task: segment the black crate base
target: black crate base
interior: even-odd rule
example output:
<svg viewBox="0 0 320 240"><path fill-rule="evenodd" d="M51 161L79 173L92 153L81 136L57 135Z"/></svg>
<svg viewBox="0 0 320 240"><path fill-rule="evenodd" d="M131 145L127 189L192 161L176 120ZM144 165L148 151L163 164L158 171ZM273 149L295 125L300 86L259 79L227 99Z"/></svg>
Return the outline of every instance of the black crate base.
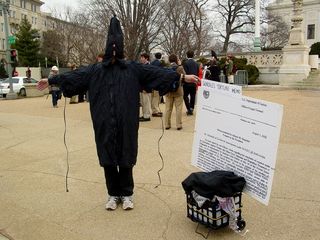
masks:
<svg viewBox="0 0 320 240"><path fill-rule="evenodd" d="M214 229L218 229L229 225L229 215L224 210L220 208L218 200L216 200L213 202L206 201L201 208L198 207L196 202L190 194L187 194L187 217L193 221L211 228ZM233 196L235 204L236 211L236 215L238 220L237 223L239 227L239 230L241 230L245 227L245 223L242 219L241 214L241 193L238 193Z"/></svg>

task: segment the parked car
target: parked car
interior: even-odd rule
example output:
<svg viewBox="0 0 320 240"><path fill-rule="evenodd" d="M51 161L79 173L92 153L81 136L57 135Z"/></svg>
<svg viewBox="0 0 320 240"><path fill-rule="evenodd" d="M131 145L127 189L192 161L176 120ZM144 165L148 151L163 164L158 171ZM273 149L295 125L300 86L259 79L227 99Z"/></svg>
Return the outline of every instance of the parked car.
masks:
<svg viewBox="0 0 320 240"><path fill-rule="evenodd" d="M38 81L32 78L28 78L24 76L21 76L17 77L12 77L13 85L13 91L21 96L26 96L26 92L24 84L29 83L37 83ZM0 95L2 95L2 97L6 97L6 94L8 94L10 90L9 78L6 78L4 81L0 82Z"/></svg>

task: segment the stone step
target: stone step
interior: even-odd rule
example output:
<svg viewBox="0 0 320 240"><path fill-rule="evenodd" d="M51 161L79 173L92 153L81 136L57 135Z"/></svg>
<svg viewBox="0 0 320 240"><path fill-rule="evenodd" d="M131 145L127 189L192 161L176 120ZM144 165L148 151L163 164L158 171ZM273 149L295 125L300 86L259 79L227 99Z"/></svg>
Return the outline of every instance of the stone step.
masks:
<svg viewBox="0 0 320 240"><path fill-rule="evenodd" d="M312 80L308 79L308 80L303 81L303 83L308 84L320 84L320 80Z"/></svg>
<svg viewBox="0 0 320 240"><path fill-rule="evenodd" d="M312 70L309 75L309 77L302 82L297 84L297 86L315 87L320 87L320 70Z"/></svg>

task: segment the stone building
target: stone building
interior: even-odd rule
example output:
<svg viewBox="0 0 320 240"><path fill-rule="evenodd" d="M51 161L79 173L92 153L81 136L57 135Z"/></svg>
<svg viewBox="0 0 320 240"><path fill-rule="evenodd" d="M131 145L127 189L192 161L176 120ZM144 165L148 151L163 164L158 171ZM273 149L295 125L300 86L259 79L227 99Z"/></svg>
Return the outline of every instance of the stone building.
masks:
<svg viewBox="0 0 320 240"><path fill-rule="evenodd" d="M320 0L303 0L303 10L302 15L303 17L302 28L304 32L305 40L307 45L310 46L314 43L320 42ZM285 20L285 22L291 25L291 19L293 15L293 5L291 0L276 0L270 4L267 8L267 10L280 16Z"/></svg>
<svg viewBox="0 0 320 240"><path fill-rule="evenodd" d="M14 35L18 30L21 20L26 18L32 25L32 29L37 29L40 33L40 38L44 31L46 31L55 27L53 19L50 14L40 11L40 7L45 3L39 0L10 0L10 8L8 16L9 28L9 35ZM5 55L5 46L6 48L5 39L4 20L2 11L0 11L0 56L2 59Z"/></svg>

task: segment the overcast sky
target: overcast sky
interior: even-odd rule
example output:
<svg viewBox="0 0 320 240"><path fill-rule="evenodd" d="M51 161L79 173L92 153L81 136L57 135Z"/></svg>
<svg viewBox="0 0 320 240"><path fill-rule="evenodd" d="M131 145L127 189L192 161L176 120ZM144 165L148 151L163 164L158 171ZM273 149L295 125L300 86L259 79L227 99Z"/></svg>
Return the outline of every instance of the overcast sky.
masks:
<svg viewBox="0 0 320 240"><path fill-rule="evenodd" d="M42 5L41 10L44 11L48 12L49 11L53 8L58 10L62 9L66 6L69 6L73 8L78 8L79 6L79 0L42 0L45 4Z"/></svg>

